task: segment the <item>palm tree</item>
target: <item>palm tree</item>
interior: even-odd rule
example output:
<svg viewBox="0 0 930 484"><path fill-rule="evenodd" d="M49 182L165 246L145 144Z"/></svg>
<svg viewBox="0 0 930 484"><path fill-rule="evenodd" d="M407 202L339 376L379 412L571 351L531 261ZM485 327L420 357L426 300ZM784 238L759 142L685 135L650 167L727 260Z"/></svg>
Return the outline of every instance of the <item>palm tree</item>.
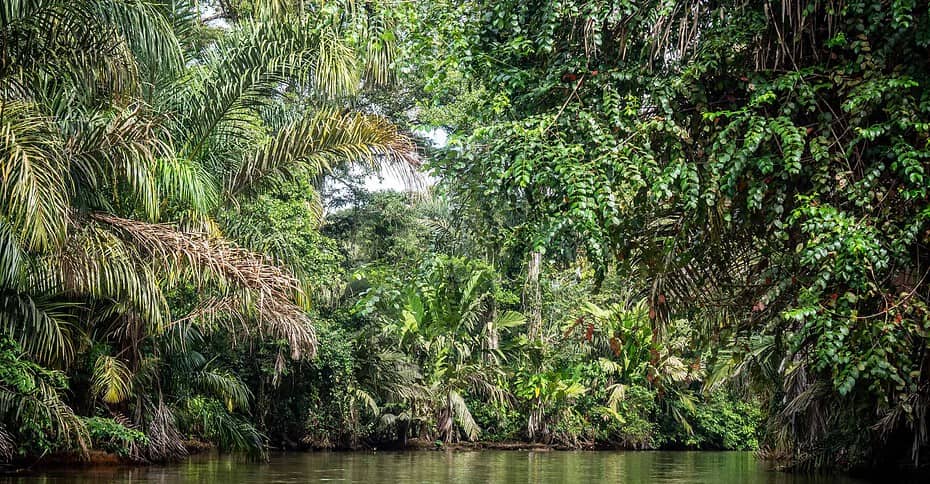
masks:
<svg viewBox="0 0 930 484"><path fill-rule="evenodd" d="M76 356L97 343L112 348L92 365L92 392L109 412L131 412L133 424L145 427L151 441L150 456L157 458L178 453L176 420L162 390L163 363L191 342L170 334L217 331L287 340L294 359L313 354L315 341L301 281L288 269L255 248L243 248L225 237L220 215L246 196L298 172L321 176L336 163L408 164L416 161L415 149L408 139L382 118L345 112L330 101L353 92L361 69L338 23L292 10L244 19L199 51L193 39L202 28L193 2L144 3L131 0L13 0L0 6L0 218L0 326L8 338L19 343L28 359L47 367L76 371ZM203 295L179 315L172 294L193 284ZM68 419L75 431L80 432L80 419ZM236 382L226 379L226 393L232 392ZM60 417L71 411L59 404Z"/></svg>

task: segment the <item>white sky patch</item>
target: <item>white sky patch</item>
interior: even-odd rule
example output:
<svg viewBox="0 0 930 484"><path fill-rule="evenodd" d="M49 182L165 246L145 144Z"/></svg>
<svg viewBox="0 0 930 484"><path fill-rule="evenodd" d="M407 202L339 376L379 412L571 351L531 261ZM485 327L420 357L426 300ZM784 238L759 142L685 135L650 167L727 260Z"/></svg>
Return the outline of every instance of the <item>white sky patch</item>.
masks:
<svg viewBox="0 0 930 484"><path fill-rule="evenodd" d="M364 186L367 191L381 191L388 190L401 192L410 190L411 189L405 181L395 173L388 171L386 173L371 175L364 178ZM446 130L439 128L420 128L414 131L417 134L426 137L434 147L440 148L446 146L448 139L448 134ZM436 183L437 179L426 173L420 173L424 188L431 187Z"/></svg>

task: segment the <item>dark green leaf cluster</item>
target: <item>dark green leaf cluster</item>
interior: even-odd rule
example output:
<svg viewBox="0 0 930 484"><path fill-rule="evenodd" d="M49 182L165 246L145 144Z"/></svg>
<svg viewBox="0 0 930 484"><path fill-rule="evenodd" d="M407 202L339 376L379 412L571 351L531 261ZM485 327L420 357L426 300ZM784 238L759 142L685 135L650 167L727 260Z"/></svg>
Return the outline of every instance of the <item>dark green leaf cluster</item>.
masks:
<svg viewBox="0 0 930 484"><path fill-rule="evenodd" d="M488 243L520 261L536 250L560 265L589 260L601 277L612 270L635 275L632 283L647 297L658 328L681 316L701 321L714 364L772 396L765 444L788 465L828 466L831 452L850 456L832 465L847 467L869 462L904 436L916 466L927 447L928 347L927 170L930 159L930 63L927 56L930 22L926 7L910 1L852 1L843 3L790 1L715 2L545 1L530 2L476 2L422 9L424 18L455 16L462 19L444 41L418 42L428 68L453 80L450 90L434 90L430 111L456 113L458 101L478 108L480 123L452 125L453 143L432 167L448 181L445 188L476 226L489 227ZM760 334L772 339L764 353L755 353L753 339Z"/></svg>

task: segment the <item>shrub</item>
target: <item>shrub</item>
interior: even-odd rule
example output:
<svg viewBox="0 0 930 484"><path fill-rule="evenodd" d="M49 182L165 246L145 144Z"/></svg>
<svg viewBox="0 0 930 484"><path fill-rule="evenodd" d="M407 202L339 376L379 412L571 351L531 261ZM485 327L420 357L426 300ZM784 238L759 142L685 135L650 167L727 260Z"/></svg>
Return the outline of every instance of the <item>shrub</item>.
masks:
<svg viewBox="0 0 930 484"><path fill-rule="evenodd" d="M94 448L112 453L124 458L136 460L140 459L140 449L148 443L148 438L143 432L126 426L112 418L94 417L82 418L87 429Z"/></svg>

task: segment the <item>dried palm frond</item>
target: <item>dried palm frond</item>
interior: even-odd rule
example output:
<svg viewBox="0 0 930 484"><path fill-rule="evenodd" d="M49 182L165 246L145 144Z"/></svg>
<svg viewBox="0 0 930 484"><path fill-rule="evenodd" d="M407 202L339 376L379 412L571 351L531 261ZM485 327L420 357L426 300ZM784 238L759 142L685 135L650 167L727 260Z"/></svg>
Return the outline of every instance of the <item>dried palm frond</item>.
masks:
<svg viewBox="0 0 930 484"><path fill-rule="evenodd" d="M176 267L191 266L201 280L217 279L223 284L242 289L230 297L218 300L208 300L184 319L196 318L219 323L234 331L245 330L246 334L256 333L288 341L293 358L314 354L316 343L315 334L304 309L292 301L302 302L304 294L299 282L292 274L270 263L266 257L238 247L227 241L202 234L181 232L166 224L150 224L99 213L90 216L95 220L108 224L119 231L142 252L169 262ZM258 323L253 328L250 323Z"/></svg>
<svg viewBox="0 0 930 484"><path fill-rule="evenodd" d="M211 327L224 329L233 335L262 336L287 342L291 350L291 358L311 357L315 354L317 341L315 332L309 318L303 309L291 303L283 302L273 298L257 298L246 290L219 298L210 298L173 324L179 324L186 321L192 321Z"/></svg>
<svg viewBox="0 0 930 484"><path fill-rule="evenodd" d="M16 449L15 443L12 437L4 425L0 424L0 462L7 462L11 460Z"/></svg>
<svg viewBox="0 0 930 484"><path fill-rule="evenodd" d="M200 234L179 232L169 225L140 222L103 214L95 214L90 217L114 228L141 252L180 268L189 266L200 281L216 280L223 284L243 289L235 297L219 301L209 299L185 319L208 319L213 322L221 321L226 329L249 334L259 334L285 340L291 345L292 356L312 355L315 350L315 336L310 322L302 308L290 301L300 299L303 294L299 282L291 274L269 263L264 257L233 245L223 240Z"/></svg>
<svg viewBox="0 0 930 484"><path fill-rule="evenodd" d="M174 414L160 397L157 403L150 403L144 404L148 419L148 424L145 433L149 440L146 452L151 460L162 461L187 456L188 452L183 443L183 437L178 430Z"/></svg>
<svg viewBox="0 0 930 484"><path fill-rule="evenodd" d="M286 300L300 296L302 291L296 278L281 268L268 263L265 257L236 246L227 241L200 233L181 232L170 224L154 224L127 219L104 213L94 213L89 217L115 229L143 253L174 263L178 267L189 266L224 280L233 285L253 290L263 296Z"/></svg>

